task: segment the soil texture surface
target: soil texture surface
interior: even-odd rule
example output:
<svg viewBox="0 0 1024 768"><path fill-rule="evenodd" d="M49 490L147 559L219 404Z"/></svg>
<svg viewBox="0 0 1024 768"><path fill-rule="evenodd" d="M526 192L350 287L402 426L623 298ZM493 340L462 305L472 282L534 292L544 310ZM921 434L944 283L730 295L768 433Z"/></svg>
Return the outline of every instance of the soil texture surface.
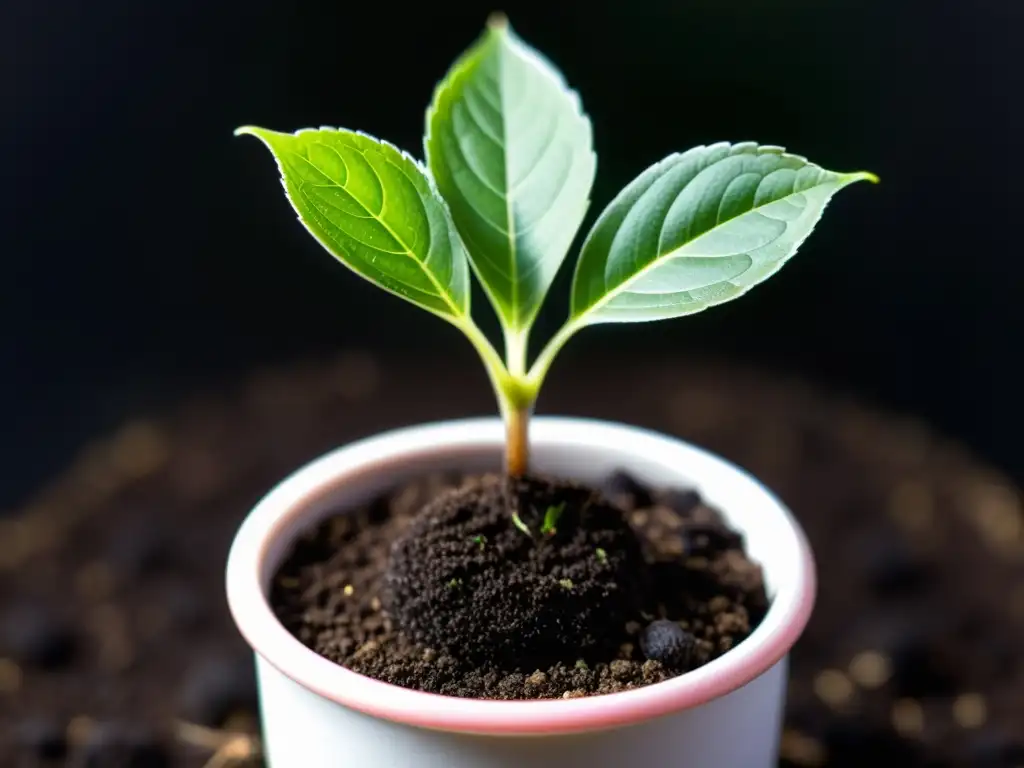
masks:
<svg viewBox="0 0 1024 768"><path fill-rule="evenodd" d="M401 686L454 696L500 699L566 698L620 691L669 679L704 664L742 642L762 618L768 605L759 567L744 556L742 538L726 526L719 514L688 489L650 489L619 471L600 491L548 478L509 479L496 475L462 478L431 477L399 488L358 511L340 510L302 538L276 577L271 602L283 623L311 649L355 671Z"/></svg>

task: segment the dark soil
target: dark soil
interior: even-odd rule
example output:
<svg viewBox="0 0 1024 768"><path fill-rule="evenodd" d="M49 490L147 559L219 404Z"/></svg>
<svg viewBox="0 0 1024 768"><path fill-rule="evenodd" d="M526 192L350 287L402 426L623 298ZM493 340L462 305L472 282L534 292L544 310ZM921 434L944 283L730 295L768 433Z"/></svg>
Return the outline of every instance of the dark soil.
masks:
<svg viewBox="0 0 1024 768"><path fill-rule="evenodd" d="M744 556L741 539L691 491L656 494L618 473L605 493L550 478L507 479L496 475L455 479L431 478L397 489L354 516L343 510L306 535L279 571L270 601L284 624L311 649L360 673L406 687L471 698L523 699L579 696L625 690L675 677L729 650L746 637L763 617L767 604L760 568Z"/></svg>
<svg viewBox="0 0 1024 768"><path fill-rule="evenodd" d="M589 489L552 481L491 476L473 479L430 502L393 541L382 592L385 610L414 641L463 661L509 669L537 668L583 657L612 657L621 638L609 628L622 627L642 610L651 611L647 573L639 541L622 512ZM533 535L515 526L517 518Z"/></svg>
<svg viewBox="0 0 1024 768"><path fill-rule="evenodd" d="M19 507L0 512L0 767L70 768L123 766L125 753L145 765L204 768L219 748L223 757L257 750L252 656L232 625L223 598L223 565L231 538L251 505L287 472L339 444L403 424L493 412L493 399L478 365L385 364L358 353L311 364L270 370L218 394L201 394L150 421L134 420L86 445L72 465ZM688 359L678 364L651 361L601 367L567 366L545 385L545 411L618 420L681 436L746 467L783 498L803 523L818 558L819 599L806 633L793 650L780 768L857 768L889 761L904 768L1018 768L1024 764L1024 651L1024 496L1012 480L917 422L873 411L794 381ZM642 497L621 478L614 498ZM257 768L260 760L239 758L223 768ZM414 494L392 503L408 508L423 503ZM181 728L180 720L214 729Z"/></svg>

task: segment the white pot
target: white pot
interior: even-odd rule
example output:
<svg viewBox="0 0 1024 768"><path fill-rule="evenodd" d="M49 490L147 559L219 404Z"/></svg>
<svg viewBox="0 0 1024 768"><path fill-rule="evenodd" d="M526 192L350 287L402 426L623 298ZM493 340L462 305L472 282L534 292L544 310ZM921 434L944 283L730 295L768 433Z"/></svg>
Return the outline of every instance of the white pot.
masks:
<svg viewBox="0 0 1024 768"><path fill-rule="evenodd" d="M255 651L260 691L265 754L271 768L660 768L773 768L776 764L785 693L788 652L808 621L815 595L815 569L805 537L785 507L755 479L724 460L681 441L630 426L586 420L541 417L531 423L532 466L538 471L596 484L619 468L654 486L694 487L745 537L749 555L762 565L772 604L765 619L747 639L721 657L680 677L636 690L586 698L533 701L487 701L446 697L397 687L351 672L308 649L278 622L268 602L268 586L297 536L337 509L352 508L405 481L438 470L499 470L504 447L504 430L498 419L475 419L401 429L345 446L300 469L266 496L245 519L231 549L227 570L227 597L238 628Z"/></svg>

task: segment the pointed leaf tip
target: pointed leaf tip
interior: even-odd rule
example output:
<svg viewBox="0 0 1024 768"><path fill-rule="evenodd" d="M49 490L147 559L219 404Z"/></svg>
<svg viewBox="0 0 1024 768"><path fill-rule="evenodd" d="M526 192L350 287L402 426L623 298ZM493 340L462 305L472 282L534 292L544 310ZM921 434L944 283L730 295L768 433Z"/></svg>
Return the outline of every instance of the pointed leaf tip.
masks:
<svg viewBox="0 0 1024 768"><path fill-rule="evenodd" d="M857 172L842 173L841 176L848 183L853 183L861 181L867 181L874 184L880 183L879 177L874 173L867 171L855 171Z"/></svg>
<svg viewBox="0 0 1024 768"><path fill-rule="evenodd" d="M303 129L295 133L284 133L253 126L242 126L237 132L252 134L263 142L276 160L289 201L306 229L340 262L374 284L458 325L469 316L469 272L465 254L443 203L418 163L391 145L361 133L339 129Z"/></svg>
<svg viewBox="0 0 1024 768"><path fill-rule="evenodd" d="M258 138L262 138L262 134L266 132L266 129L251 125L245 125L237 128L233 131L233 135L237 137L245 135L250 135Z"/></svg>
<svg viewBox="0 0 1024 768"><path fill-rule="evenodd" d="M612 322L642 322L691 314L738 297L777 272L810 235L830 199L842 188L859 181L878 181L871 172L835 173L774 147L746 143L704 146L670 157L648 169L622 191L599 218L582 247L573 282L571 308L573 320L579 325Z"/></svg>
<svg viewBox="0 0 1024 768"><path fill-rule="evenodd" d="M515 35L503 13L492 14L480 40L454 64L438 87L427 115L425 150L428 165L468 251L471 262L506 331L524 332L533 322L585 214L593 182L595 166L590 123L581 110L579 99L552 63Z"/></svg>

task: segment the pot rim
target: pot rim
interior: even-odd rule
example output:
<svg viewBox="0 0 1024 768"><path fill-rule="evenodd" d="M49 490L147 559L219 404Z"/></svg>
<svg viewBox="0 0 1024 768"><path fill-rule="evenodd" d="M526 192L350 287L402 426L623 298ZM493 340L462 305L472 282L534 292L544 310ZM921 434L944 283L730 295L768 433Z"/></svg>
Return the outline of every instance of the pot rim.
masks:
<svg viewBox="0 0 1024 768"><path fill-rule="evenodd" d="M806 537L786 507L751 475L726 460L683 441L641 428L598 420L561 417L536 417L531 424L531 442L601 446L614 453L657 456L659 463L681 464L696 478L706 471L729 475L729 482L741 484L773 520L772 545L785 547L792 555L793 578L778 587L763 621L742 643L704 666L673 679L623 692L570 699L511 701L467 699L422 692L385 683L348 670L307 648L280 623L268 602L266 578L271 547L287 532L294 536L295 521L312 505L325 500L344 482L386 471L388 466L424 457L443 447L446 453L465 455L503 445L505 432L498 418L477 418L431 423L392 430L345 445L305 465L272 489L245 518L231 547L226 570L226 584L229 609L243 637L259 656L297 684L332 702L378 718L419 727L455 732L497 735L549 735L585 732L623 726L706 704L754 680L784 658L805 627L813 607L816 590L815 565Z"/></svg>

